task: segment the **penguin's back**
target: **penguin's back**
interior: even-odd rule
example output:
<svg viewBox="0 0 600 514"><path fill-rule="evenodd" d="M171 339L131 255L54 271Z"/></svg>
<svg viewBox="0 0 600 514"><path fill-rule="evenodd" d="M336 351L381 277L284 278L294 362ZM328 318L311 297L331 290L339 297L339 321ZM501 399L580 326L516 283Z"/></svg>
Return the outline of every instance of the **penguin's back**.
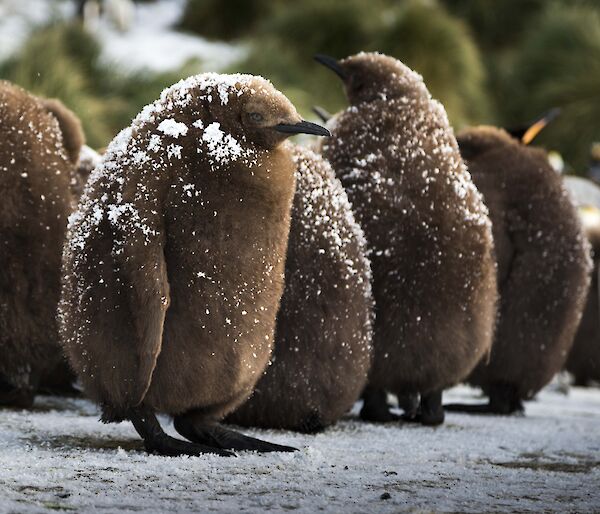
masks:
<svg viewBox="0 0 600 514"><path fill-rule="evenodd" d="M327 162L314 153L301 147L294 147L297 187L294 199L286 265L286 283L277 319L275 348L272 361L250 399L229 418L231 422L246 425L307 431L316 431L333 423L352 407L364 387L371 361L372 304L370 266L366 256L366 244L362 230L355 221L346 193Z"/></svg>
<svg viewBox="0 0 600 514"><path fill-rule="evenodd" d="M3 196L0 205L0 346L3 357L0 364L0 374L14 386L35 387L36 378L58 362L60 358L56 317L56 311L60 287L60 267L62 246L72 199L69 190L70 177L73 171L63 144L63 137L57 120L45 107L41 100L22 89L5 81L0 81L0 188Z"/></svg>
<svg viewBox="0 0 600 514"><path fill-rule="evenodd" d="M419 84L412 94L373 101L350 107L336 118L332 138L322 144L323 154L331 163L347 191L358 220L365 231L373 267L373 287L376 304L375 345L375 362L370 384L402 392L447 388L465 377L490 348L495 315L495 267L492 253L493 243L487 210L464 165L443 107Z"/></svg>
<svg viewBox="0 0 600 514"><path fill-rule="evenodd" d="M497 252L500 301L499 319L490 362L480 364L470 379L485 389L492 381L515 384L520 398L529 398L545 385L564 364L580 319L589 283L590 262L588 248L576 210L560 176L550 167L544 151L521 145L501 130L487 127L468 130L459 136L459 143L465 154L473 179L483 195L490 210Z"/></svg>

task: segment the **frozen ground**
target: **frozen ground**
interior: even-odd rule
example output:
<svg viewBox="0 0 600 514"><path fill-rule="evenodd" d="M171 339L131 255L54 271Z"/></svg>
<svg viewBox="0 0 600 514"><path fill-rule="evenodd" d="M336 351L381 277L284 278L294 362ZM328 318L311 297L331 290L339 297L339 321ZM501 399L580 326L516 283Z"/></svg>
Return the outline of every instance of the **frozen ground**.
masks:
<svg viewBox="0 0 600 514"><path fill-rule="evenodd" d="M409 426L363 424L352 417L319 436L307 436L288 433L258 431L253 433L273 441L298 446L301 450L294 454L239 454L238 458L168 458L146 455L129 424L101 425L96 408L88 401L41 397L32 411L0 411L0 513L63 510L79 512L206 512L210 511L231 512L295 511L304 512L600 512L600 390L573 389L567 397L551 390L544 391L536 402L528 403L526 417L480 417L450 414L445 425L437 429ZM472 398L477 393L461 386L447 394L449 400Z"/></svg>

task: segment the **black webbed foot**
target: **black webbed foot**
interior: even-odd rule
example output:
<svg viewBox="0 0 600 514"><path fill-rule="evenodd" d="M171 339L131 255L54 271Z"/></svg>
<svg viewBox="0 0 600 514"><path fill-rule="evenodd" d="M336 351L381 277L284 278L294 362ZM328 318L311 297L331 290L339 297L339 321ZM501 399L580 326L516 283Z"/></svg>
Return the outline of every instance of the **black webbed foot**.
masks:
<svg viewBox="0 0 600 514"><path fill-rule="evenodd" d="M419 423L426 426L436 426L442 424L444 421L445 416L444 409L442 405L442 391L437 391L427 394L421 395L419 406L416 412L411 413L407 412L402 417L402 421L409 422Z"/></svg>
<svg viewBox="0 0 600 514"><path fill-rule="evenodd" d="M199 456L206 454L214 454L222 456L235 456L235 454L218 447L213 447L206 445L191 443L187 441L179 440L169 436L162 429L153 411L144 407L139 407L131 410L128 416L139 435L143 438L146 450L150 453L154 453L167 456L178 456L182 455Z"/></svg>
<svg viewBox="0 0 600 514"><path fill-rule="evenodd" d="M398 394L398 406L402 409L404 413L401 419L409 419L411 420L417 416L419 408L420 402L420 397L418 393L408 393L404 394Z"/></svg>
<svg viewBox="0 0 600 514"><path fill-rule="evenodd" d="M360 413L360 418L365 421L372 422L391 422L400 420L401 416L395 414L390 411L390 407L387 402L387 395L385 391L378 389L366 388L362 395L364 403Z"/></svg>
<svg viewBox="0 0 600 514"><path fill-rule="evenodd" d="M320 414L318 411L313 411L303 420L301 424L296 427L296 431L303 433L310 434L315 434L323 431L326 427Z"/></svg>
<svg viewBox="0 0 600 514"><path fill-rule="evenodd" d="M507 415L523 413L524 409L523 403L518 395L514 386L506 384L497 384L490 387L488 392L490 401L486 404L462 404L458 403L445 405L444 409L450 412L458 412L478 414Z"/></svg>
<svg viewBox="0 0 600 514"><path fill-rule="evenodd" d="M174 426L179 434L193 442L218 448L240 451L277 452L290 452L297 451L297 449L289 446L280 445L257 439L223 427L216 423L207 423L198 419L192 412L174 417Z"/></svg>
<svg viewBox="0 0 600 514"><path fill-rule="evenodd" d="M445 416L444 409L442 405L442 391L436 391L421 396L420 408L419 411L420 421L423 425L430 426L434 426L442 424L444 421Z"/></svg>
<svg viewBox="0 0 600 514"><path fill-rule="evenodd" d="M26 409L31 408L34 402L34 398L35 396L33 390L29 388L17 388L0 378L0 406L21 409Z"/></svg>

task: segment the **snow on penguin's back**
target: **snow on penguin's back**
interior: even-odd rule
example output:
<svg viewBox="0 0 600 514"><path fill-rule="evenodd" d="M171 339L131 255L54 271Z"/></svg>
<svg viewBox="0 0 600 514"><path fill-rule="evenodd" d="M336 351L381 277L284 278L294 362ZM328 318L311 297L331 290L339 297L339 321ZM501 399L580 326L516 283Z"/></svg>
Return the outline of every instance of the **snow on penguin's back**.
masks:
<svg viewBox="0 0 600 514"><path fill-rule="evenodd" d="M395 59L375 53L361 53L338 62L350 106L336 117L331 138L322 142L322 150L345 187L357 218L365 232L372 262L374 295L377 309L374 331L375 359L370 381L373 390L385 390L399 394L436 394L463 379L490 349L495 312L496 285L491 226L486 208L461 158L455 138L442 105L431 97L420 76ZM440 404L435 422L443 418Z"/></svg>
<svg viewBox="0 0 600 514"><path fill-rule="evenodd" d="M296 172L297 187L292 212L292 220L286 265L286 284L277 321L275 348L273 361L258 384L252 397L228 419L240 425L290 429L310 432L319 430L337 421L355 402L365 384L371 361L371 348L373 304L371 290L370 264L366 256L366 243L362 230L356 222L345 191L326 161L310 150L297 146L293 150Z"/></svg>

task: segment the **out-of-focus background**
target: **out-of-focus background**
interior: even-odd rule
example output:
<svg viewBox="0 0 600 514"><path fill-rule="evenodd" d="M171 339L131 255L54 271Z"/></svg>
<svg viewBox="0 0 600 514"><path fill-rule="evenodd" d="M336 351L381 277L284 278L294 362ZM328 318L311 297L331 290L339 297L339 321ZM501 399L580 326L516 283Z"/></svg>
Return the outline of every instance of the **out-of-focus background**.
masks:
<svg viewBox="0 0 600 514"><path fill-rule="evenodd" d="M594 0L146 0L0 0L0 78L11 80L37 94L60 98L82 118L90 146L103 147L144 105L155 99L163 88L186 76L203 71L246 72L264 75L290 97L304 116L311 116L311 106L317 103L331 112L345 106L341 88L333 76L312 61L313 54L321 51L340 58L361 50L378 50L398 58L422 74L433 96L442 101L455 128L482 123L511 127L524 124L551 107L562 107L562 115L545 130L536 142L562 154L566 172L587 176L600 159L600 121L600 1Z"/></svg>

